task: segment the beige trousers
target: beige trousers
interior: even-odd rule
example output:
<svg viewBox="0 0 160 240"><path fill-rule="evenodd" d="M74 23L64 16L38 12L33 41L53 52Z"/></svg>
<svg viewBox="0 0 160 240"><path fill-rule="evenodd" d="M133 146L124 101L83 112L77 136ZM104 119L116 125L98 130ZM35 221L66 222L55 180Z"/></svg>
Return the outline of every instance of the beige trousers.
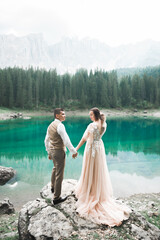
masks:
<svg viewBox="0 0 160 240"><path fill-rule="evenodd" d="M64 150L62 149L54 149L56 150L52 150L50 154L53 161L54 166L52 170L51 181L51 188L55 189L54 190L54 192L53 199L55 200L59 199L59 198L61 194L62 183L64 174L65 160L66 154Z"/></svg>

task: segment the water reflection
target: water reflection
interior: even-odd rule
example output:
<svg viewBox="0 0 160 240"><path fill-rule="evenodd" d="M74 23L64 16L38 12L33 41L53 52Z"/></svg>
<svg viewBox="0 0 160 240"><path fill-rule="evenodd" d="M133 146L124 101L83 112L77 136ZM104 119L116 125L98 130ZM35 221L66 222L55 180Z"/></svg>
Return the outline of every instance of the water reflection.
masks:
<svg viewBox="0 0 160 240"><path fill-rule="evenodd" d="M106 155L106 159L109 170L110 171L116 170L122 173L127 173L132 174L136 173L137 175L146 177L147 178L152 178L156 176L160 176L160 164L159 155L153 154L135 153L131 151L123 152L125 151L118 151L116 155L109 153ZM44 157L37 157L29 158L23 157L19 160L12 158L1 157L0 165L9 167L12 166L17 171L16 180L18 181L22 179L24 182L32 184L43 184L45 176L50 175L51 170L53 166L52 161L48 160L46 152ZM83 158L83 154L81 152L76 159L72 159L71 153L67 152L67 156L65 170L65 178L69 178L78 179L80 175L81 171Z"/></svg>
<svg viewBox="0 0 160 240"><path fill-rule="evenodd" d="M130 118L126 119L108 119L107 123L108 125L107 131L103 137L105 147L107 164L109 169L114 191L117 196L123 196L130 195L134 193L145 192L159 192L160 168L160 120L156 119L151 119ZM0 165L12 167L17 171L16 178L4 186L0 187L1 194L0 197L1 199L8 195L12 199L16 198L17 204L21 202L33 199L38 196L41 188L50 181L51 172L53 165L52 161L48 160L44 145L44 139L48 125L52 120L52 118L35 118L28 120L23 120L21 119L5 121L0 121ZM74 146L76 146L81 138L87 126L90 122L88 118L69 118L65 123L66 129ZM84 146L80 149L78 159L72 159L71 155L68 151L64 177L78 179L81 172Z"/></svg>
<svg viewBox="0 0 160 240"><path fill-rule="evenodd" d="M149 179L145 177L141 176L138 176L136 173L132 174L126 173L122 173L118 171L111 171L110 174L111 179L113 188L114 196L117 197L126 197L134 194L143 193L159 193L160 191L160 186L159 184L160 180L160 176Z"/></svg>
<svg viewBox="0 0 160 240"><path fill-rule="evenodd" d="M127 173L132 174L136 173L138 175L143 176L147 178L152 178L156 176L160 176L160 160L159 155L155 154L144 154L143 152L137 153L135 153L131 151L123 152L125 151L118 151L116 156L113 155L109 153L107 156L108 165L110 170L117 170L121 172L122 173Z"/></svg>
<svg viewBox="0 0 160 240"><path fill-rule="evenodd" d="M116 156L119 151L131 151L137 153L142 152L145 154L156 154L160 155L160 119L151 119L129 118L127 119L109 119L107 122L108 126L106 134L103 137L106 152ZM46 132L47 127L52 120L52 118L34 118L29 120L25 120L17 119L19 120L0 121L0 144L1 142L0 157L5 156L8 158L13 158L14 155L16 159L21 159L25 157L32 159L35 157L45 157L46 154L44 146L44 139ZM66 128L69 135L74 146L76 146L81 138L87 126L90 122L88 118L71 118L73 119L68 119L65 123ZM84 147L79 150L82 155Z"/></svg>
<svg viewBox="0 0 160 240"><path fill-rule="evenodd" d="M160 119L148 119L132 118L124 119L120 118L118 119L110 119L107 121L108 127L106 132L103 137L105 147L107 163L110 170L117 170L123 173L128 173L132 174L135 173L142 176L148 177L160 176ZM44 145L44 139L48 125L52 120L52 118L45 118L35 118L27 120L19 119L0 122L0 164L6 166L11 166L19 171L17 177L19 179L28 179L24 181L32 181L33 183L36 181L41 182L46 173L50 171L52 164L47 158L47 154ZM81 138L89 122L89 118L75 118L69 119L65 122L66 129L74 146L76 146ZM84 150L84 146L80 149L78 158L76 160L72 159L71 154L67 151L66 177L78 178L80 174L80 170L82 165L82 157ZM28 174L33 177L30 180Z"/></svg>
<svg viewBox="0 0 160 240"><path fill-rule="evenodd" d="M111 170L110 173L111 180L113 189L114 197L126 197L134 194L143 193L156 193L160 192L160 188L159 184L160 180L160 177L147 178L142 176L138 176L135 172L134 174L124 173L121 172L116 170ZM0 196L0 200L4 199L5 197L9 197L9 198L15 206L16 210L20 210L25 203L36 198L40 196L39 193L43 186L49 182L50 180L50 172L48 172L46 176L43 179L43 185L41 180L40 182L37 181L33 183L32 181L26 182L22 181L24 180L23 178L20 180L15 183L17 184L10 183L6 184L6 185L1 187L0 189L1 193ZM65 172L65 177L69 178L73 178L74 174L74 173L68 175L67 170ZM62 190L62 195L63 193L63 188ZM32 178L32 176L29 177Z"/></svg>

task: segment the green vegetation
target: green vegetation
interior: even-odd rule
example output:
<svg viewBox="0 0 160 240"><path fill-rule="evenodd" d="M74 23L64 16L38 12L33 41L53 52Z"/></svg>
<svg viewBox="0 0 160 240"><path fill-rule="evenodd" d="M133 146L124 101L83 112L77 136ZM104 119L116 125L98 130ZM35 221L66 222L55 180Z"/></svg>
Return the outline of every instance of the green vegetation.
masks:
<svg viewBox="0 0 160 240"><path fill-rule="evenodd" d="M126 240L124 239L133 240L134 239L129 233L127 228L123 226L125 225L123 223L121 226L117 227L114 228L117 230L118 237L114 239L121 240Z"/></svg>
<svg viewBox="0 0 160 240"><path fill-rule="evenodd" d="M158 212L157 215L155 215L149 216L147 212L142 212L142 213L148 222L154 225L160 229L160 215Z"/></svg>
<svg viewBox="0 0 160 240"><path fill-rule="evenodd" d="M17 234L16 236L10 237L6 237L2 239L4 240L18 240L19 239L19 235Z"/></svg>
<svg viewBox="0 0 160 240"><path fill-rule="evenodd" d="M73 235L66 239L65 237L64 240L81 240L81 239L78 234L74 234L76 235Z"/></svg>
<svg viewBox="0 0 160 240"><path fill-rule="evenodd" d="M8 215L7 214L5 215L1 215L0 218L0 223L1 221L0 228L0 235L3 234L12 233L10 232L15 232L15 235L14 236L6 237L2 238L5 240L15 240L19 239L18 232L17 234L18 228L17 230L18 218L18 213L14 214Z"/></svg>
<svg viewBox="0 0 160 240"><path fill-rule="evenodd" d="M96 106L104 108L119 108L124 107L131 108L129 107L144 108L156 108L160 106L160 67L154 68L148 68L139 74L129 75L123 75L119 80L116 71L107 72L99 70L87 72L87 70L82 69L77 71L73 76L68 73L61 75L57 74L56 70L47 71L43 69L36 69L30 68L25 70L20 68L12 68L0 69L0 107L27 109L50 109L56 106L61 106L72 110L80 108L87 108L92 106Z"/></svg>
<svg viewBox="0 0 160 240"><path fill-rule="evenodd" d="M95 232L94 234L93 232L93 239L99 239L100 240L101 238L101 236L99 234Z"/></svg>
<svg viewBox="0 0 160 240"><path fill-rule="evenodd" d="M48 204L51 204L52 202L50 198L45 198L45 202Z"/></svg>
<svg viewBox="0 0 160 240"><path fill-rule="evenodd" d="M145 74L148 76L155 76L157 74L159 67L160 66L153 66L155 67L148 66L150 67L142 68L122 68L115 70L117 71L117 75L119 80L124 76L129 75L127 76L132 76L136 74L137 74L141 77L143 77L144 73Z"/></svg>

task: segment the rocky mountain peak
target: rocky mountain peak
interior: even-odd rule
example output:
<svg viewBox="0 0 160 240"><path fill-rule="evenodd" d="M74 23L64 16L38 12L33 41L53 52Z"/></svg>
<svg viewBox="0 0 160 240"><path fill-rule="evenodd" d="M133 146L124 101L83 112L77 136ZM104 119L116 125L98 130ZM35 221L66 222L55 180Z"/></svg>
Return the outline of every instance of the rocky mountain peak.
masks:
<svg viewBox="0 0 160 240"><path fill-rule="evenodd" d="M73 73L80 68L85 68L88 70L92 69L93 70L97 68L107 70L121 68L142 67L159 65L160 61L160 42L148 40L134 44L123 45L116 47L111 47L106 44L99 41L95 39L91 39L87 38L80 40L76 38L64 38L59 42L52 45L48 45L45 41L42 34L30 34L26 36L21 37L17 37L13 35L0 35L0 68L8 67L12 67L17 66L25 68L31 66L36 67L40 67L48 69L52 68L56 68L58 73L63 73L67 71Z"/></svg>

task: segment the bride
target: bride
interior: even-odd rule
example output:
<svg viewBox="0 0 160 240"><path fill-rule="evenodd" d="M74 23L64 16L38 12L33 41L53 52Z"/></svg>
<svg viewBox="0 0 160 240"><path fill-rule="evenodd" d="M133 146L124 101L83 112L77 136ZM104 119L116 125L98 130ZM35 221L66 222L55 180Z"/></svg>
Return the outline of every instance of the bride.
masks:
<svg viewBox="0 0 160 240"><path fill-rule="evenodd" d="M81 217L89 219L98 224L103 224L111 226L117 226L121 225L122 221L128 219L131 211L128 207L118 202L113 198L112 187L108 170L106 162L106 158L104 146L102 139L101 139L106 130L106 126L105 118L104 114L100 113L99 108L92 108L89 113L90 117L93 122L89 124L82 138L76 148L77 151L83 144L87 141L84 152L82 170L80 178L77 185L75 189L75 193L78 200L76 204L77 210Z"/></svg>

